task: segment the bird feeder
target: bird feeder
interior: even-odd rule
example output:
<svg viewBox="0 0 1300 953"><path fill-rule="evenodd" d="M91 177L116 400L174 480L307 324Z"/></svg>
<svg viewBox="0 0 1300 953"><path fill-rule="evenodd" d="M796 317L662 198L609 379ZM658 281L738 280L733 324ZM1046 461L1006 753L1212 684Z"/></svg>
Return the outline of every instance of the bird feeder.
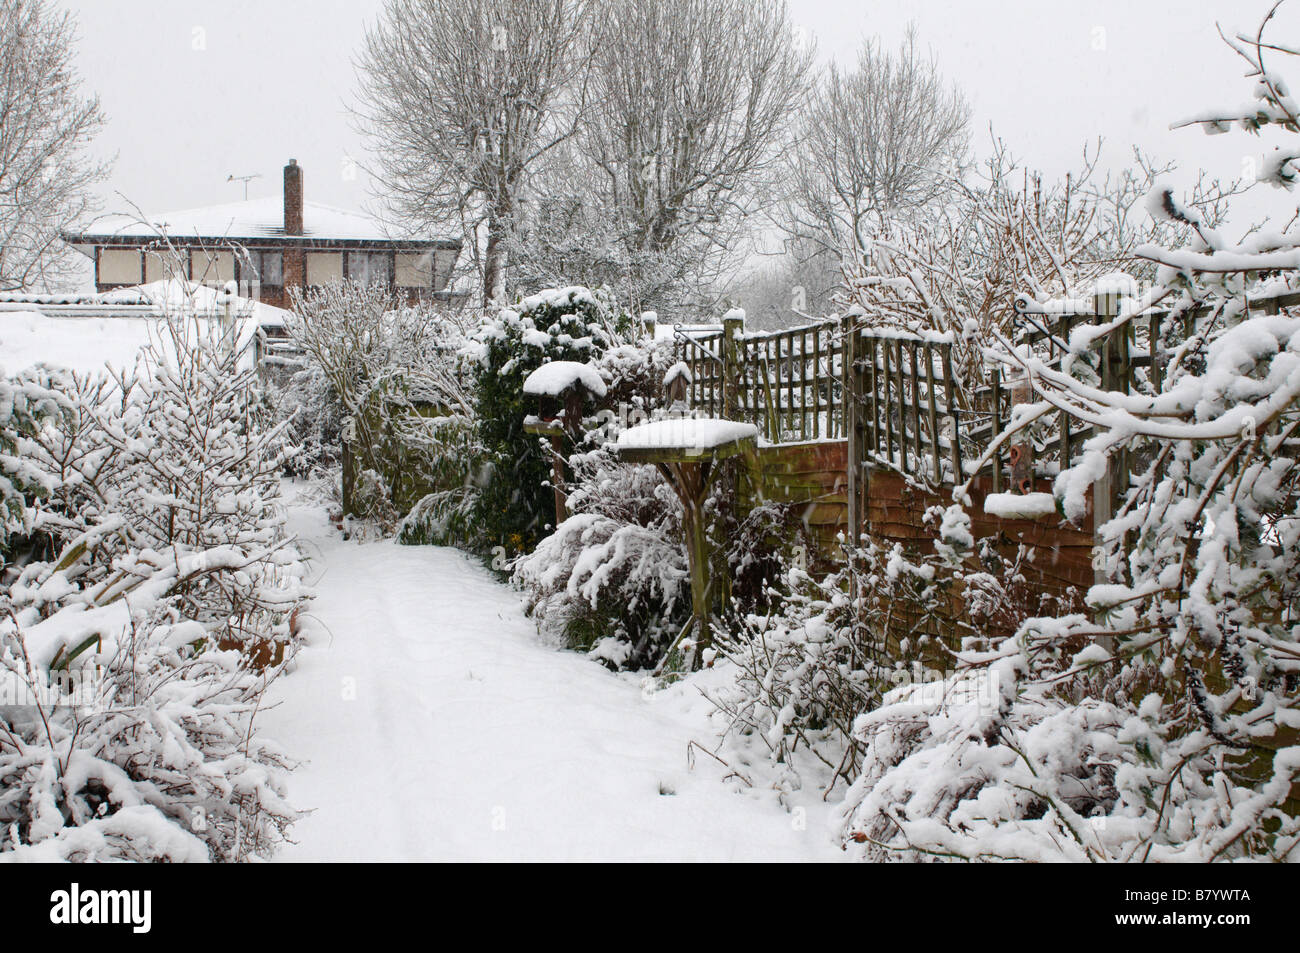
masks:
<svg viewBox="0 0 1300 953"><path fill-rule="evenodd" d="M711 481L718 471L717 463L732 457L752 454L757 444L758 428L751 424L720 419L670 418L630 428L622 432L612 449L623 462L655 465L683 504L683 527L691 576L692 616L681 634L685 640L693 630L696 634L685 653L688 668L693 668L700 657L699 650L708 647L715 600L705 507Z"/></svg>
<svg viewBox="0 0 1300 953"><path fill-rule="evenodd" d="M526 416L523 423L526 432L547 437L551 445L554 480L556 526L567 516L566 506L563 443L566 437L575 444L581 433L584 407L606 395L605 383L591 364L568 361L553 361L535 369L524 381L523 394L537 401L537 412Z"/></svg>
<svg viewBox="0 0 1300 953"><path fill-rule="evenodd" d="M665 402L670 411L688 411L690 402L690 387L692 383L692 375L686 363L679 361L667 370L664 379Z"/></svg>

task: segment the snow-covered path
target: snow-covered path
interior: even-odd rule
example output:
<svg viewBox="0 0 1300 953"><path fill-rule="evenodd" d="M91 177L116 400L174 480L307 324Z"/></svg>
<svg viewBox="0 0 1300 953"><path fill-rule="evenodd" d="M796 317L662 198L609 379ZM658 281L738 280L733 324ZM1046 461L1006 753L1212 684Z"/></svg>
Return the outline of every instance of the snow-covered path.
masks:
<svg viewBox="0 0 1300 953"><path fill-rule="evenodd" d="M686 741L711 738L699 693L677 688L645 698L637 685L576 654L542 645L514 594L455 550L342 541L327 534L320 511L303 508L294 512L296 528L315 552L318 597L311 612L318 624L313 643L299 654L297 669L276 683L277 707L262 714L259 729L306 763L290 777L291 801L314 812L295 825L283 860L829 860L841 857L826 826L826 810L814 792L808 792L807 814L786 812L767 794L738 793L718 780L722 769L701 755L692 771L686 767Z"/></svg>

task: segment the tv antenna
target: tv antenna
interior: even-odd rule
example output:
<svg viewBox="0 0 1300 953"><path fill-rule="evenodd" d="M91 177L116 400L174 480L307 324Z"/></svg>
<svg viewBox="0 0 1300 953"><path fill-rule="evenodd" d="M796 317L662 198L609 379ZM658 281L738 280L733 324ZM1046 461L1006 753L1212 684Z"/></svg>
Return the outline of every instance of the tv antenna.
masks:
<svg viewBox="0 0 1300 953"><path fill-rule="evenodd" d="M230 174L227 180L228 182L237 181L242 183L244 188L244 199L248 200L248 185L251 180L262 177L261 174L254 174L243 176L237 176Z"/></svg>

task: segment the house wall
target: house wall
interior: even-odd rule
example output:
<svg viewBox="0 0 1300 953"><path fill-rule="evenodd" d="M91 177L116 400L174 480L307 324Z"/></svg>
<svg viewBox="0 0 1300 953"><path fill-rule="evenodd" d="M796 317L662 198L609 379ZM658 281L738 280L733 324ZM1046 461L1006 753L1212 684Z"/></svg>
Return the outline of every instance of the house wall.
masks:
<svg viewBox="0 0 1300 953"><path fill-rule="evenodd" d="M249 244L248 248L278 251L282 254L282 286L245 285L240 292L276 307L287 308L291 305L289 288L316 285L339 280L346 274L345 257L348 253L385 254L392 256L391 289L407 301L413 302L430 293L445 291L458 257L456 250L434 249L414 253L398 250L390 244L349 248L318 242L315 247ZM202 249L175 242L182 259L178 264L169 253L139 245L96 248L96 290L100 292L178 276L216 285L230 280L247 281L239 257L231 247L221 248L209 240Z"/></svg>

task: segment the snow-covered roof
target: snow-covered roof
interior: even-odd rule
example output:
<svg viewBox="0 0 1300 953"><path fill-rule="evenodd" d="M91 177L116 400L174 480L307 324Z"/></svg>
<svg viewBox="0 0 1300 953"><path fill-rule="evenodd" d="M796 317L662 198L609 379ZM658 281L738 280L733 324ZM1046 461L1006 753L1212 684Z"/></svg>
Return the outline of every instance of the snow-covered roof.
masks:
<svg viewBox="0 0 1300 953"><path fill-rule="evenodd" d="M523 394L531 396L547 396L558 397L576 384L580 384L597 397L605 397L607 387L596 369L589 364L570 361L553 361L539 367L528 375L523 385Z"/></svg>
<svg viewBox="0 0 1300 953"><path fill-rule="evenodd" d="M0 322L9 320L7 313L34 312L51 316L74 318L115 318L139 315L157 317L167 312L215 316L224 314L228 299L232 315L252 318L260 327L284 327L290 312L249 298L232 295L227 298L222 290L187 280L169 279L141 285L115 289L98 293L63 294L0 293Z"/></svg>
<svg viewBox="0 0 1300 953"><path fill-rule="evenodd" d="M679 378L684 378L688 384L693 383L693 377L686 363L679 361L670 367L666 372L663 381L665 387L670 385Z"/></svg>
<svg viewBox="0 0 1300 953"><path fill-rule="evenodd" d="M99 219L81 233L65 236L71 244L92 244L105 239L119 239L136 241L157 239L164 233L174 239L181 240L197 237L212 240L254 242L258 240L392 242L415 244L441 244L460 247L457 240L405 234L370 216L311 202L303 202L303 234L287 235L284 228L284 207L280 197L268 197L239 202L145 215L143 221L134 216L116 215Z"/></svg>
<svg viewBox="0 0 1300 953"><path fill-rule="evenodd" d="M151 343L161 346L165 354L174 352L162 318L148 314L138 314L88 318L30 311L0 312L0 372L11 374L36 364L45 364L84 373L95 373L106 369L127 370L136 367L143 347ZM257 328L256 322L237 316L239 346L250 345ZM218 317L194 313L191 318L205 328L213 327ZM250 348L240 366L251 367L253 355Z"/></svg>

